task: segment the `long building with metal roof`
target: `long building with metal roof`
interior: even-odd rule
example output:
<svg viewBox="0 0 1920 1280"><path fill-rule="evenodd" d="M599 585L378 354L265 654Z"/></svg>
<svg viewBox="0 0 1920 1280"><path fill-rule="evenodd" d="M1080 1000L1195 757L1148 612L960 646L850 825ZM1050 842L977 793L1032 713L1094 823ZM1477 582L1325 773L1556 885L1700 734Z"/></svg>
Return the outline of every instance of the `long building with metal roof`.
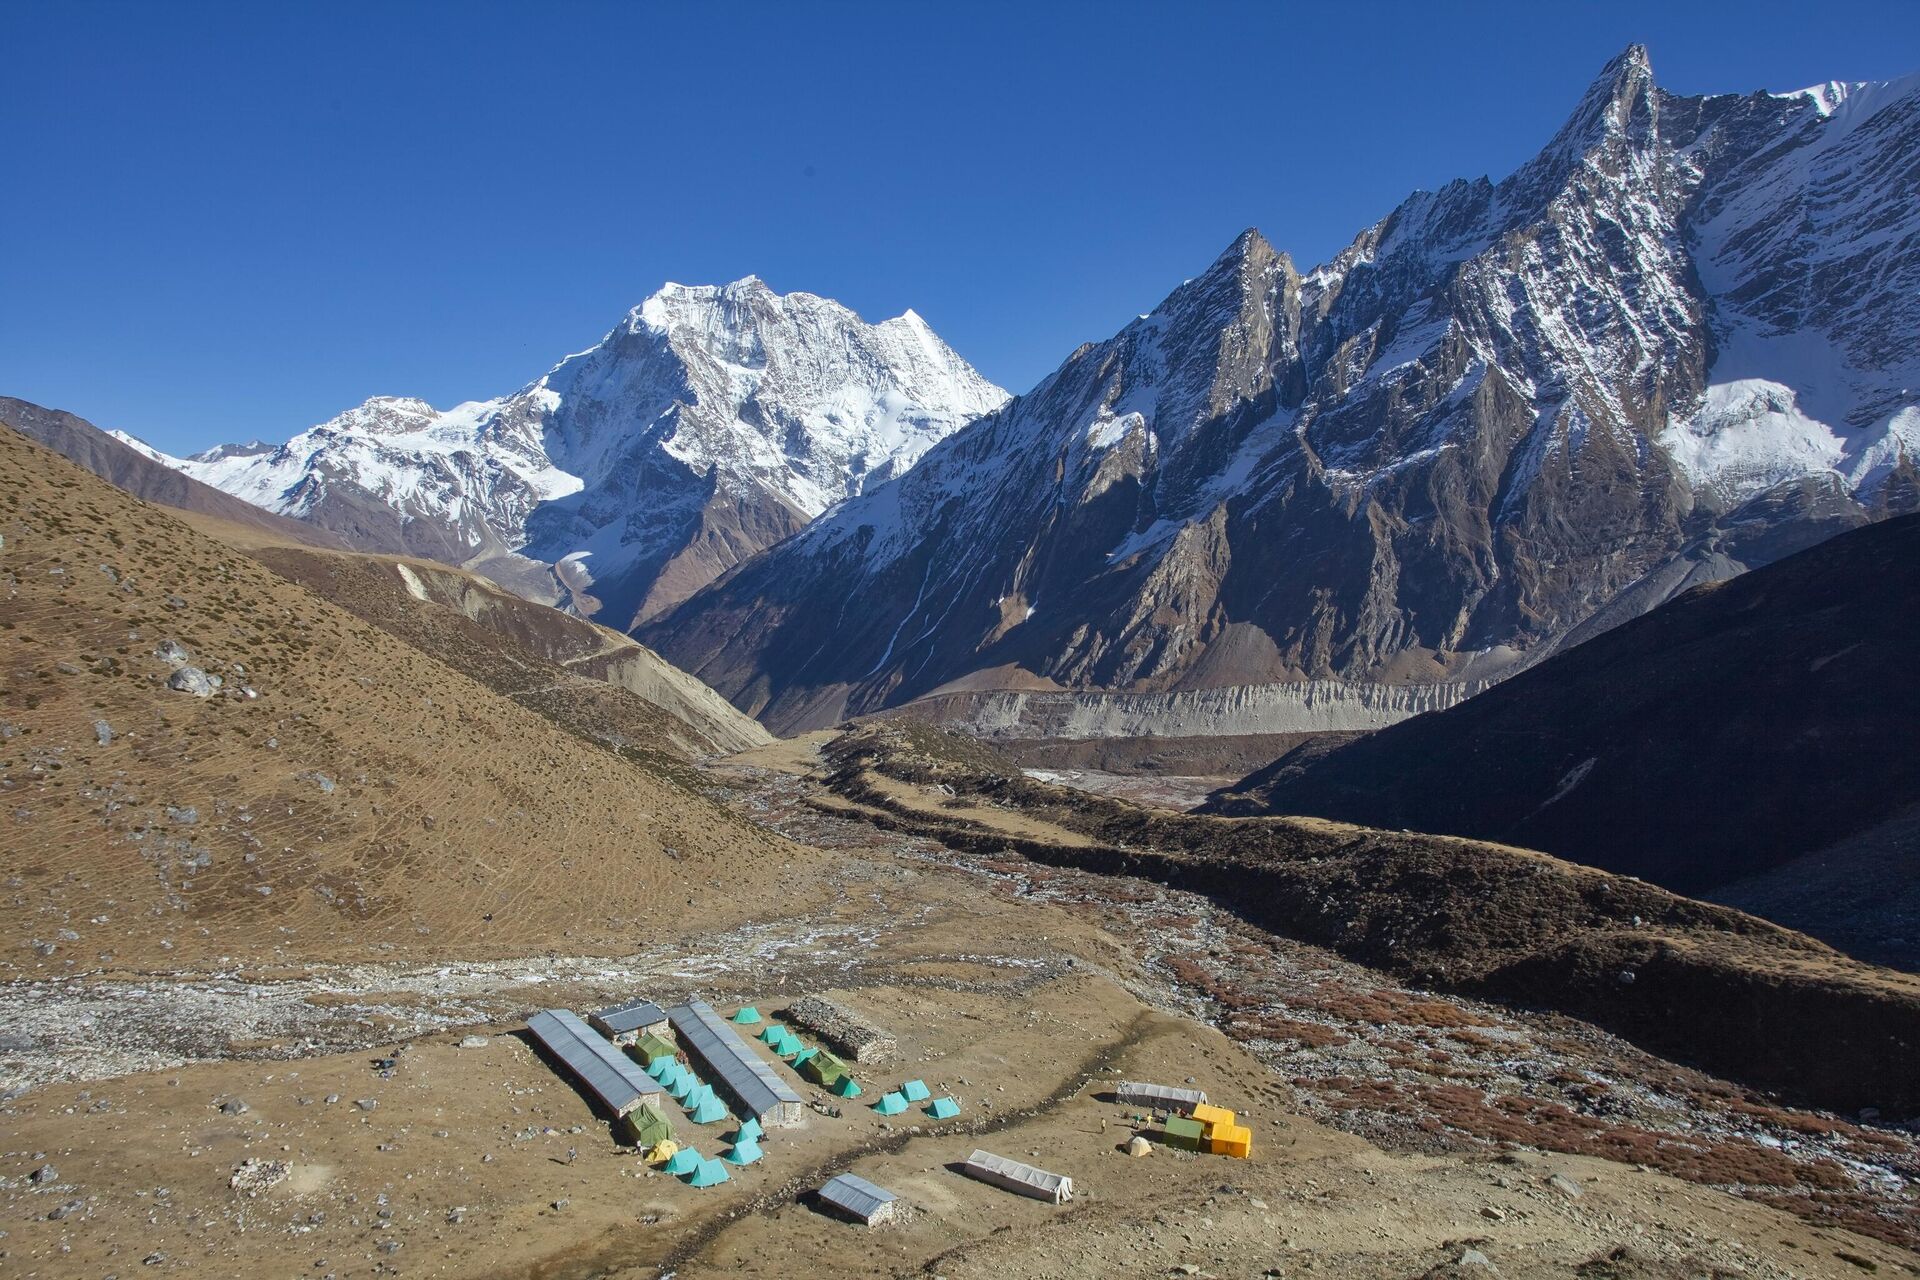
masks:
<svg viewBox="0 0 1920 1280"><path fill-rule="evenodd" d="M1128 1081L1120 1083L1116 1091L1117 1100L1123 1105L1144 1106L1189 1115L1193 1113L1195 1107L1207 1103L1209 1097L1204 1090L1186 1089L1143 1082Z"/></svg>
<svg viewBox="0 0 1920 1280"><path fill-rule="evenodd" d="M795 1125L803 1120L806 1106L800 1096L784 1083L769 1064L735 1032L711 1005L697 999L667 1010L681 1047L704 1067L707 1078L732 1099L742 1117L753 1117L768 1125Z"/></svg>
<svg viewBox="0 0 1920 1280"><path fill-rule="evenodd" d="M567 1009L549 1009L528 1018L528 1031L573 1074L586 1091L617 1117L624 1116L646 1101L660 1099L662 1088L635 1062Z"/></svg>

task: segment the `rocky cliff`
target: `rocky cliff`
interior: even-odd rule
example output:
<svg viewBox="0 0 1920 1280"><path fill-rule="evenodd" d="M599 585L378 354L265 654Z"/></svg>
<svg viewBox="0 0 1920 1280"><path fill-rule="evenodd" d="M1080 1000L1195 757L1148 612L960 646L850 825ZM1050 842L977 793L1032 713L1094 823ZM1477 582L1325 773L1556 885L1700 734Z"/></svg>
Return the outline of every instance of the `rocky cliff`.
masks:
<svg viewBox="0 0 1920 1280"><path fill-rule="evenodd" d="M779 730L815 725L908 700L957 681L1149 692L1316 679L1424 684L1493 678L1656 605L1692 583L1726 577L1917 502L1913 458L1920 445L1920 291L1920 81L1690 98L1661 91L1637 46L1606 67L1544 150L1514 174L1414 194L1330 262L1305 272L1250 230L1199 276L1108 341L1082 347L1037 388L940 443L900 480L868 491L643 628L640 637Z"/></svg>

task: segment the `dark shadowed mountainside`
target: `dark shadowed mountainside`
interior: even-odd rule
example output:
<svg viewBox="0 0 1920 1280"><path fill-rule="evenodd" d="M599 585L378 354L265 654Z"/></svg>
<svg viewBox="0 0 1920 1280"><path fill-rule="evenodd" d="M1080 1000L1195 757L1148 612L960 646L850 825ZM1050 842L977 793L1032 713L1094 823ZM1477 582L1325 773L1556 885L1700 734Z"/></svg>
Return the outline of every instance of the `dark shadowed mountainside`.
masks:
<svg viewBox="0 0 1920 1280"><path fill-rule="evenodd" d="M1920 755L1913 746L1920 717L1920 677L1913 660L1914 626L1920 619L1920 517L1904 517L1854 531L1732 581L1704 586L1446 711L1420 716L1332 750L1298 749L1216 796L1211 808L1226 814L1298 814L1516 843L1697 895L1783 866L1847 837L1872 830L1920 798ZM1769 914L1797 925L1791 906L1798 893L1768 892ZM1890 902L1899 886L1882 883L1874 897Z"/></svg>

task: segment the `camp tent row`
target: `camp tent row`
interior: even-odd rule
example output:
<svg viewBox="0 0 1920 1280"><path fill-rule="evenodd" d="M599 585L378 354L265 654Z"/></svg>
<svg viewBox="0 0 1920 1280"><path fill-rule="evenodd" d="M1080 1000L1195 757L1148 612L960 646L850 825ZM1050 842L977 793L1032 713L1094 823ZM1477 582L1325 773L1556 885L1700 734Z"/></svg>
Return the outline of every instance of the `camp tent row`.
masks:
<svg viewBox="0 0 1920 1280"><path fill-rule="evenodd" d="M859 1176L850 1173L839 1175L828 1181L818 1192L821 1201L835 1210L869 1226L879 1225L893 1219L897 1214L899 1201L896 1195Z"/></svg>
<svg viewBox="0 0 1920 1280"><path fill-rule="evenodd" d="M804 1102L710 1005L703 1001L691 1000L666 1011L687 1055L702 1064L708 1077L735 1100L743 1117L751 1117L771 1126L800 1124L805 1113Z"/></svg>
<svg viewBox="0 0 1920 1280"><path fill-rule="evenodd" d="M1178 1088L1142 1082L1121 1082L1116 1091L1117 1100L1123 1105L1139 1106L1191 1116L1195 1107L1207 1103L1208 1097L1204 1090Z"/></svg>
<svg viewBox="0 0 1920 1280"><path fill-rule="evenodd" d="M632 1060L567 1009L548 1009L528 1018L528 1031L577 1078L581 1085L616 1117L623 1117L647 1102L659 1103L662 1088Z"/></svg>
<svg viewBox="0 0 1920 1280"><path fill-rule="evenodd" d="M962 1171L971 1177L1019 1194L1059 1204L1072 1199L1072 1177L1047 1172L1032 1166L976 1148L963 1164Z"/></svg>

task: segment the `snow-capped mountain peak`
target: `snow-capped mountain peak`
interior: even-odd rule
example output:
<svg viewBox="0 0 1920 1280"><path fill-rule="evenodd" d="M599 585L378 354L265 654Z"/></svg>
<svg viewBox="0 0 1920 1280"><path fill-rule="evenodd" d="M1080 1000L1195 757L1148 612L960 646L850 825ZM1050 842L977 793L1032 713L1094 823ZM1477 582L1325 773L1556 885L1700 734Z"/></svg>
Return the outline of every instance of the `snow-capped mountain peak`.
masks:
<svg viewBox="0 0 1920 1280"><path fill-rule="evenodd" d="M223 446L169 464L266 508L332 527L367 545L477 565L537 598L562 598L617 625L682 597L739 559L799 528L830 505L904 470L938 440L1006 399L911 312L871 326L838 302L806 293L779 294L754 275L720 286L664 285L589 349L567 357L514 395L439 410L417 397L376 396L276 446Z"/></svg>
<svg viewBox="0 0 1920 1280"><path fill-rule="evenodd" d="M642 630L642 637L784 732L819 725L944 688L992 689L1000 679L1139 693L1278 681L1475 679L1508 672L1588 629L1628 618L1703 577L1724 576L1876 515L1920 506L1920 187L1920 78L1799 93L1681 97L1658 88L1645 49L1633 46L1604 67L1542 150L1506 178L1459 180L1409 197L1327 263L1302 274L1254 232L1109 340L1080 348L1035 389L937 445L901 480L866 493Z"/></svg>

